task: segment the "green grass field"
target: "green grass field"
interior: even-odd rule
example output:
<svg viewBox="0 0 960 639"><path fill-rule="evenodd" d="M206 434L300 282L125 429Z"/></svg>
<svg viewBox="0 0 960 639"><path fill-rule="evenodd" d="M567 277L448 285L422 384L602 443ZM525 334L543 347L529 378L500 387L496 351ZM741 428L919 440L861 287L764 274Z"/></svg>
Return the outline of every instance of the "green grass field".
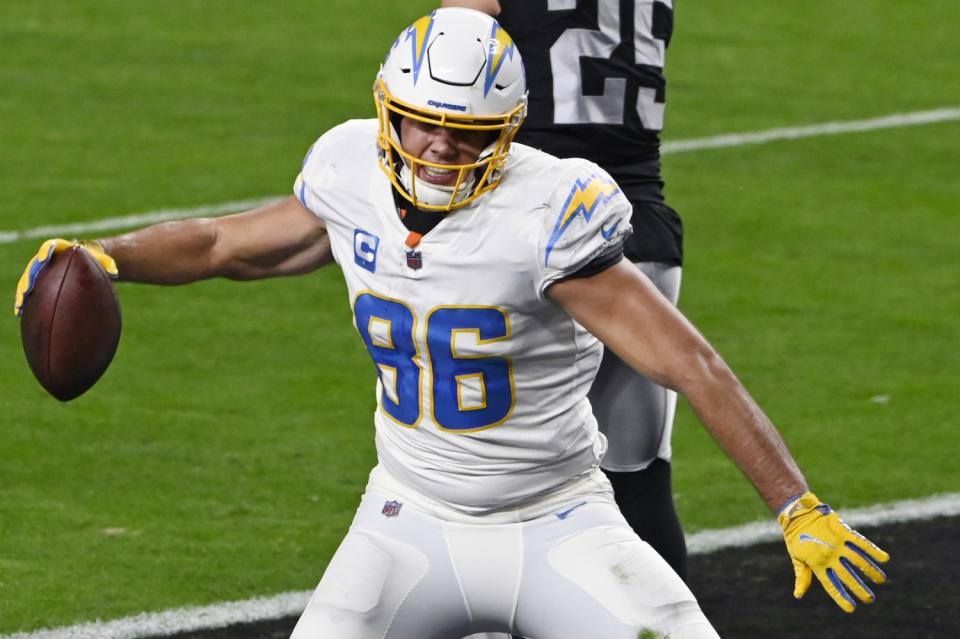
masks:
<svg viewBox="0 0 960 639"><path fill-rule="evenodd" d="M372 463L373 371L352 328L340 272L331 268L309 277L243 284L215 281L178 289L120 285L125 335L108 375L89 393L71 404L58 404L35 383L23 358L16 319L0 320L0 634L313 587L346 528ZM939 124L672 155L664 158L669 200L685 217L687 254L680 305L722 352L781 429L818 494L843 508L960 489L956 466L960 331L958 277L960 121ZM146 2L6 0L0 14L0 232L287 193L309 145L325 129L346 118L373 115L369 87L388 44L407 22L434 5L429 2L286 2L282 8L246 0ZM709 3L680 2L669 58L668 140L958 106L959 6L949 1L788 4L719 0ZM674 437L677 500L688 531L731 525L767 516L759 499L681 404ZM15 280L40 241L0 243L0 265L12 303Z"/></svg>

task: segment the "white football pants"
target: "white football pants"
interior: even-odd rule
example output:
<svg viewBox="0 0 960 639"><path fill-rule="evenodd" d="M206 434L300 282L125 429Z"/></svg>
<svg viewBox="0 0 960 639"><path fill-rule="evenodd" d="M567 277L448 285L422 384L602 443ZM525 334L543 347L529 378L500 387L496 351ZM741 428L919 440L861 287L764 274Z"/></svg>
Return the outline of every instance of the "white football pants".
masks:
<svg viewBox="0 0 960 639"><path fill-rule="evenodd" d="M692 593L655 551L632 532L615 505L606 477L597 469L571 485L524 508L480 516L465 515L422 499L410 500L411 492L379 467L374 470L350 530L335 553L290 639L458 639L477 632L514 633L530 639L635 639L639 636L678 639L720 639L701 611Z"/></svg>

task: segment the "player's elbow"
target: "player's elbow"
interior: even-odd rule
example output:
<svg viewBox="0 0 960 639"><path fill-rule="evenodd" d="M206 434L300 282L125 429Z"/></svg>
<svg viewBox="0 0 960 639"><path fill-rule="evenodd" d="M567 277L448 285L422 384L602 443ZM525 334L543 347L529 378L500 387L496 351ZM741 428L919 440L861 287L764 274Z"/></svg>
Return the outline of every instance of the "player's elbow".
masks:
<svg viewBox="0 0 960 639"><path fill-rule="evenodd" d="M719 353L708 344L704 343L690 349L680 357L678 371L670 386L685 396L690 397L713 389L722 388L732 383L736 385L736 380L731 370Z"/></svg>
<svg viewBox="0 0 960 639"><path fill-rule="evenodd" d="M259 279L268 276L268 269L263 262L273 259L271 255L263 256L264 251L251 241L245 228L235 223L229 217L198 219L200 227L198 235L203 243L201 253L203 260L204 278L222 278L240 281Z"/></svg>
<svg viewBox="0 0 960 639"><path fill-rule="evenodd" d="M196 220L197 225L198 251L204 273L204 278L222 277L232 279L244 279L236 276L239 262L237 258L228 233L226 233L220 220L216 218L200 218Z"/></svg>

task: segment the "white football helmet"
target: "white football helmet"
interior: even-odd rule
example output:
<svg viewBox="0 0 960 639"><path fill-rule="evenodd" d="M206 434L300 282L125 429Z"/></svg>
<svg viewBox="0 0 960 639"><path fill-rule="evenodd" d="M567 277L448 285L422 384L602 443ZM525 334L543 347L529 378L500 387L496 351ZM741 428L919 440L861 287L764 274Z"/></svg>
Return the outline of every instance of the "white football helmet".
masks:
<svg viewBox="0 0 960 639"><path fill-rule="evenodd" d="M512 40L495 19L482 12L459 8L443 8L419 19L402 32L394 42L381 68L374 86L374 95L379 123L378 138L379 164L400 194L418 208L433 211L448 211L464 206L499 185L510 145L526 115L527 107L525 76L520 55ZM442 127L494 132L496 136L473 163L450 165L438 164L414 157L403 149L399 134L401 118L409 118ZM459 171L454 185L446 187L428 183L418 178L418 170L424 166Z"/></svg>

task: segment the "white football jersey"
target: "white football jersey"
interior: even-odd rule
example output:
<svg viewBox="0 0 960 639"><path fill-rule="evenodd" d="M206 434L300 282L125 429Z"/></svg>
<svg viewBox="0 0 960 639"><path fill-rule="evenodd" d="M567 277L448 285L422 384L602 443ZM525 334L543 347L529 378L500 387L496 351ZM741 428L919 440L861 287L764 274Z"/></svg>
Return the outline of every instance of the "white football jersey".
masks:
<svg viewBox="0 0 960 639"><path fill-rule="evenodd" d="M561 160L523 145L513 145L501 185L469 205L450 213L412 249L406 243L409 233L398 214L389 182L376 163L376 120L352 120L325 133L310 150L293 189L303 204L326 223L334 257L344 273L357 330L378 369L376 439L379 460L394 476L429 497L466 513L480 513L517 503L556 488L596 466L606 446L586 397L602 355L602 344L543 295L548 285L578 270L630 234L630 205L611 178L598 166L580 159Z"/></svg>

